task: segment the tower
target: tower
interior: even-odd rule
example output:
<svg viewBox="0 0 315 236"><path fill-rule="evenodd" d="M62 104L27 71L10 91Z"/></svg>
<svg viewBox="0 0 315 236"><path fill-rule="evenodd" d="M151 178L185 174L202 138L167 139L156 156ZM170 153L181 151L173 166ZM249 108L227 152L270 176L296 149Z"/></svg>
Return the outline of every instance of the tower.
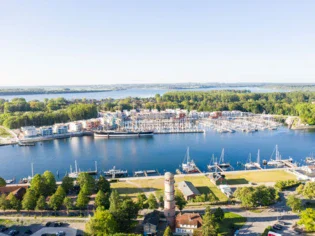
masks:
<svg viewBox="0 0 315 236"><path fill-rule="evenodd" d="M175 183L173 174L169 172L166 172L164 178L165 176L165 182L164 180L165 186L164 206L164 214L166 219L168 223L171 227L174 227L175 223L175 192L174 183Z"/></svg>

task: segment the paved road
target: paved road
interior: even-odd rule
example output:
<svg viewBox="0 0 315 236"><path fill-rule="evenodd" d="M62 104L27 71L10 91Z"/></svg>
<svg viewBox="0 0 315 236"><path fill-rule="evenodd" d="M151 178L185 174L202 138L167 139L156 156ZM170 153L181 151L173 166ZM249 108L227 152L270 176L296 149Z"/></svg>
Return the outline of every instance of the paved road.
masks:
<svg viewBox="0 0 315 236"><path fill-rule="evenodd" d="M90 219L87 217L44 217L36 216L36 219L39 220L39 219L45 221L87 221ZM29 216L31 217L25 216L18 216L20 217L12 216L5 216L1 215L0 218L3 219L7 219L16 220L16 218L19 218L21 220L34 220L34 216Z"/></svg>

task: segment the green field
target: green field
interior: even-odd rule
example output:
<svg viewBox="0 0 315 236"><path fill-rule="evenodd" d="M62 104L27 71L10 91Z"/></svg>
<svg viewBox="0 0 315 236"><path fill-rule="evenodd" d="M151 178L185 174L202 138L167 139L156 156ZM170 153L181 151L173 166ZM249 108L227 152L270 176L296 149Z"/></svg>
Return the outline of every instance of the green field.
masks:
<svg viewBox="0 0 315 236"><path fill-rule="evenodd" d="M275 182L281 180L289 180L296 179L296 176L283 170L276 170L272 171L255 171L249 172L229 173L225 172L227 183L228 184L233 185L242 184L246 184L250 182L258 183Z"/></svg>
<svg viewBox="0 0 315 236"><path fill-rule="evenodd" d="M246 218L234 213L230 212L226 212L224 216L226 216L220 225L219 229L219 233L222 235L233 235L236 229L240 229L246 222Z"/></svg>
<svg viewBox="0 0 315 236"><path fill-rule="evenodd" d="M6 128L0 127L0 128L0 137L5 138L9 138L13 136L5 129Z"/></svg>
<svg viewBox="0 0 315 236"><path fill-rule="evenodd" d="M120 194L134 198L140 193L144 192L145 193L156 193L156 192L160 193L164 191L164 178L162 175L161 178L153 179L138 179L127 181L111 183L111 188L116 189ZM226 201L227 197L205 176L186 176L184 177L175 177L175 188L177 188L177 183L185 180L193 183L195 187L197 187L200 192L208 194L212 192L216 197L218 201Z"/></svg>

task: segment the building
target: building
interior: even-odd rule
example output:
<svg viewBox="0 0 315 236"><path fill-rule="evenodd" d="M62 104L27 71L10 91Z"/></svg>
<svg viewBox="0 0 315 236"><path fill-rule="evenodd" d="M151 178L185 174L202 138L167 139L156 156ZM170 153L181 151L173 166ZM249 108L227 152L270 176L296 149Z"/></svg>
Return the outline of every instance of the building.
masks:
<svg viewBox="0 0 315 236"><path fill-rule="evenodd" d="M164 177L165 177L164 183L165 185L164 207L164 215L170 227L174 227L175 223L175 191L174 182L175 184L174 176L172 173L168 172L166 172Z"/></svg>
<svg viewBox="0 0 315 236"><path fill-rule="evenodd" d="M41 127L40 130L40 134L43 136L53 135L53 131L52 127Z"/></svg>
<svg viewBox="0 0 315 236"><path fill-rule="evenodd" d="M191 199L196 198L194 197L200 195L200 192L198 190L191 182L187 181L183 181L178 183L178 189L183 193L184 197L187 201Z"/></svg>
<svg viewBox="0 0 315 236"><path fill-rule="evenodd" d="M63 124L56 124L55 126L54 124L53 131L55 134L66 134L68 131L68 126Z"/></svg>
<svg viewBox="0 0 315 236"><path fill-rule="evenodd" d="M24 137L32 137L37 136L37 131L35 127L36 126L25 126L27 127L22 127L21 129L22 133L23 131Z"/></svg>
<svg viewBox="0 0 315 236"><path fill-rule="evenodd" d="M150 213L145 215L143 222L143 234L146 236L153 236L157 235L158 230L159 218L159 211L155 210L154 211Z"/></svg>
<svg viewBox="0 0 315 236"><path fill-rule="evenodd" d="M7 186L3 187L0 187L0 194L10 195L8 194L12 193L17 199L22 200L24 195L25 195L26 191L26 189L29 187L27 186Z"/></svg>
<svg viewBox="0 0 315 236"><path fill-rule="evenodd" d="M89 119L91 120L86 120L82 121L82 127L87 130L90 130L98 128L100 126L101 122L99 119Z"/></svg>
<svg viewBox="0 0 315 236"><path fill-rule="evenodd" d="M198 229L202 226L202 219L199 213L185 213L183 214L179 213L176 217L176 226L175 230L176 234L189 235L193 235L194 231Z"/></svg>
<svg viewBox="0 0 315 236"><path fill-rule="evenodd" d="M73 122L69 123L69 131L74 132L80 132L82 129L82 123L78 122Z"/></svg>
<svg viewBox="0 0 315 236"><path fill-rule="evenodd" d="M314 174L315 172L315 165L309 165L311 166L307 166L303 167L303 170L309 174Z"/></svg>

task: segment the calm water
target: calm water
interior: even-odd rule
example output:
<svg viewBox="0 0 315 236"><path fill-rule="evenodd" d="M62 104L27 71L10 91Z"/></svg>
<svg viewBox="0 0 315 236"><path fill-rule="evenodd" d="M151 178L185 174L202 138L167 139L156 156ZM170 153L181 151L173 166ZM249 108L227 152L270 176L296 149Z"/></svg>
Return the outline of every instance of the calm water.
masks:
<svg viewBox="0 0 315 236"><path fill-rule="evenodd" d="M74 166L74 161L77 160L80 170L94 169L94 161L98 162L99 169L106 170L111 168L115 165L118 168L126 169L130 172L143 169L158 169L162 174L165 170L174 172L179 166L184 158L187 146L190 146L190 154L200 169L204 172L213 152L219 158L222 148L225 148L226 158L235 168L237 162L246 162L249 153L252 153L253 161L256 157L257 149L261 149L261 160L265 159L269 160L275 146L278 143L281 154L285 158L292 156L298 163L312 152L315 152L315 133L304 131L293 131L282 127L279 131L261 131L251 134L242 133L224 134L219 134L212 131L208 131L204 134L181 134L155 135L150 138L108 139L95 139L92 137L79 137L68 139L43 142L42 144L38 143L32 147L6 146L0 147L0 176L8 179L16 176L17 179L31 175L31 162L34 162L34 169L35 173L41 173L47 170L51 170L55 174L58 169L61 177L68 171L70 165Z"/></svg>
<svg viewBox="0 0 315 236"><path fill-rule="evenodd" d="M0 95L0 98L3 98L9 100L16 97L24 97L27 101L34 100L39 100L43 101L46 98L50 99L53 98L63 97L69 100L74 99L86 98L87 99L96 99L98 100L106 98L112 98L116 99L123 98L131 96L132 97L139 97L143 98L148 97L154 97L155 94L162 94L171 90L161 89L127 89L129 90L112 91L108 92L88 93L78 93L44 94L24 95L4 96ZM264 88L252 87L231 87L225 88L220 88L196 89L189 89L191 90L198 91L221 90L233 90L231 89L240 90L250 90L253 92L275 92L281 90L276 90Z"/></svg>

